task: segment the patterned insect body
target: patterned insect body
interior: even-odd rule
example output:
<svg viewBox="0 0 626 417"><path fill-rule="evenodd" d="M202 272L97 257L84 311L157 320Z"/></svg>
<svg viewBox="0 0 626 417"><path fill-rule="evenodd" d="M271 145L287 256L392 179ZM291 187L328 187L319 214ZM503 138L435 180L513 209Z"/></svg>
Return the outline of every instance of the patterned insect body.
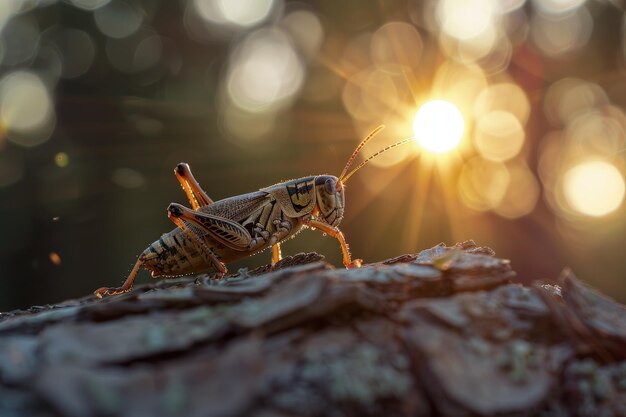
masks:
<svg viewBox="0 0 626 417"><path fill-rule="evenodd" d="M259 191L218 201L198 209L200 213L216 216L223 216L241 225L250 236L249 242L245 236L243 242L247 242L245 250L239 250L241 246L233 249L232 241L227 240L228 233L244 232L226 222L214 225L211 221L198 215L193 218L214 233L205 232L194 224L194 220L185 220L186 226L203 239L204 244L212 251L221 262L228 263L238 260L267 249L271 244L270 237L276 234L281 226L287 229L280 241L286 240L296 235L305 226L306 218L317 210L331 226L337 226L343 217L344 199L343 187L337 190L335 184L340 183L336 176L306 177L277 184ZM151 244L140 256L143 261L143 267L151 271L153 277L173 276L182 275L215 269L213 262L206 262L194 241L182 228L176 228Z"/></svg>
<svg viewBox="0 0 626 417"><path fill-rule="evenodd" d="M375 130L357 147L339 177L328 175L310 176L283 182L253 192L216 201L209 198L194 178L188 165L184 163L178 164L174 171L191 204L191 209L173 202L168 208L168 216L178 227L163 235L142 252L129 276L121 287L104 287L95 291L95 296L114 295L130 291L133 282L141 266L150 271L153 277L178 276L213 270L220 278L227 272L225 264L254 254L272 247L272 266L281 259L280 243L294 236L307 226L337 239L341 247L344 265L348 268L361 266L361 259L352 260L347 244L342 233L337 227L343 218L345 205L344 184L356 171L375 156L400 144L407 143L406 139L381 150L363 162L348 174L347 170L361 148L380 130L382 126Z"/></svg>

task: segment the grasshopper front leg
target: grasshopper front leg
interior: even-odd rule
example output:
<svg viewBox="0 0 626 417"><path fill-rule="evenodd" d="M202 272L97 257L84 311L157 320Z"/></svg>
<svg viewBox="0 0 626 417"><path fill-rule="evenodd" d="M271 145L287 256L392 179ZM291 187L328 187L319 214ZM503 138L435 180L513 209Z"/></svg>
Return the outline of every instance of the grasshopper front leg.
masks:
<svg viewBox="0 0 626 417"><path fill-rule="evenodd" d="M339 242L341 247L343 258L343 263L346 268L357 268L361 267L363 261L359 259L352 260L348 245L341 231L336 227L331 226L326 223L310 218L305 218L301 221L307 226L318 229L332 237L336 238Z"/></svg>
<svg viewBox="0 0 626 417"><path fill-rule="evenodd" d="M282 258L280 244L281 243L277 243L272 246L272 255L271 266L274 267Z"/></svg>

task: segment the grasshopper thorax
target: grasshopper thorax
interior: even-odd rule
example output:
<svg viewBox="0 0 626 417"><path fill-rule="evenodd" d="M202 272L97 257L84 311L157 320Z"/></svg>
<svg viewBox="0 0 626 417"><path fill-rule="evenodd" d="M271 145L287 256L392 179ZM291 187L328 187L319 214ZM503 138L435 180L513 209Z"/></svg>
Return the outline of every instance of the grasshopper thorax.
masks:
<svg viewBox="0 0 626 417"><path fill-rule="evenodd" d="M260 189L274 197L280 205L283 213L292 218L298 218L312 215L332 226L337 226L343 217L345 203L343 182L333 175L320 175L318 176L310 176L284 182Z"/></svg>
<svg viewBox="0 0 626 417"><path fill-rule="evenodd" d="M344 188L342 183L337 177L330 175L321 175L315 177L315 185L316 207L319 211L318 216L325 222L332 226L338 226L342 219L344 214L345 199L344 192Z"/></svg>

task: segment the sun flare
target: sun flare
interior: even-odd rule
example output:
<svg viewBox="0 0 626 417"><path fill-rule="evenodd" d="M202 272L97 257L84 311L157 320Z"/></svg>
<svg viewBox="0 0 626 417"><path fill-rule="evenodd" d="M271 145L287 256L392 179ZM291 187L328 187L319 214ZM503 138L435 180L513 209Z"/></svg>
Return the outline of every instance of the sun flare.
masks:
<svg viewBox="0 0 626 417"><path fill-rule="evenodd" d="M436 153L445 153L457 147L460 143L463 136L465 124L463 117L459 109L455 105L448 101L442 100L431 100L422 105L416 113L413 124L413 130L415 137L420 145L429 151Z"/></svg>

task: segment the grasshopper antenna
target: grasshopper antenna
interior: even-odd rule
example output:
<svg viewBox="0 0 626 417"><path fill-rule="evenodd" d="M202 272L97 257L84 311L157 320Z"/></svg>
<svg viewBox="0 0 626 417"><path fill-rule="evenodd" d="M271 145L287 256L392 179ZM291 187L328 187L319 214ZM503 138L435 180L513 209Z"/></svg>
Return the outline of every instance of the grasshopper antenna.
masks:
<svg viewBox="0 0 626 417"><path fill-rule="evenodd" d="M380 131L386 127L382 124L377 127L357 146L349 159L339 177L340 181L342 179L353 162L360 150Z"/></svg>
<svg viewBox="0 0 626 417"><path fill-rule="evenodd" d="M381 154L396 147L403 145L410 142L414 141L415 137L410 137L399 141L386 147L375 153L366 159L362 162L355 168L346 175L341 177L340 176L340 180L345 184L351 176L370 161ZM365 142L371 138L372 134L363 141ZM375 133L381 129L379 128L372 133ZM361 145L356 149L358 150ZM355 158L351 158L351 160Z"/></svg>

